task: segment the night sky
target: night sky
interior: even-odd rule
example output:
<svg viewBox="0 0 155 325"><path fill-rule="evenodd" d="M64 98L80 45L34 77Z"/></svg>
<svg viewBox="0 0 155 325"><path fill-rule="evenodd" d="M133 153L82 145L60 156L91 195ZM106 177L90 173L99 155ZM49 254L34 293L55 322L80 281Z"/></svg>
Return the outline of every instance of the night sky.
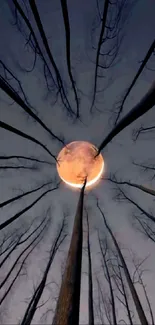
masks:
<svg viewBox="0 0 155 325"><path fill-rule="evenodd" d="M142 60L154 39L155 32L155 2L151 0L134 1L123 29L123 38L116 64L105 73L105 77L100 84L104 91L100 91L96 98L93 114L89 114L92 101L96 51L92 49L91 36L92 30L97 24L97 17L96 0L85 1L77 0L67 0L71 33L71 65L80 101L80 121L70 117L67 113L60 99L55 103L54 95L47 90L41 58L37 57L34 69L30 72L25 71L31 70L34 62L34 54L32 50L26 43L24 35L28 35L26 28L20 23L22 34L15 24L15 19L13 15L13 1L0 0L0 58L20 81L27 99L33 110L57 136L63 136L66 144L72 141L88 141L98 147L104 138L113 126L113 116L112 109L134 77ZM56 191L49 193L27 212L1 232L2 236L17 229L21 229L25 223L29 224L35 217L42 218L47 212L52 218L51 226L42 242L28 259L24 270L0 308L0 324L15 324L20 323L34 289L40 278L46 264L51 241L60 222L64 211L67 211L68 236L53 262L47 282L51 283L45 289L40 304L44 305L36 311L32 324L51 324L55 305L55 300L58 296L62 271L70 241L70 237L77 203L79 195L79 190L73 190L62 183ZM89 210L94 283L94 299L97 304L97 295L94 275L100 272L100 260L96 229L104 230L102 218L96 207L95 196L99 198L100 204L104 209L108 221L117 238L132 274L134 270L132 259L134 253L138 260L148 257L142 267L147 270L142 274L153 310L155 306L155 244L140 232L133 223L133 213L140 216L140 212L131 204L124 202L117 203L114 199L116 193L114 184L102 179L97 187L85 193L85 203ZM114 138L102 152L105 163L104 177L108 177L109 173L116 173L118 179L126 180L153 188L155 187L153 172L145 172L131 162L154 164L155 155L154 148L155 133L148 133L141 135L137 141L133 141L133 131L141 126L148 127L154 125L155 113L153 107L150 111L129 126ZM13 170L6 170L0 169L0 202L40 185L51 180L59 182L55 161L42 147L0 128L0 156L20 155L45 160L54 164L34 164L38 168L34 170L23 169ZM72 109L76 111L74 96L68 75L66 60L65 32L60 0L37 0L36 3L49 44L52 53L60 72ZM34 137L47 146L53 155L57 156L63 145L54 139L18 105L0 89L0 120ZM155 63L152 57L147 66L141 74L126 101L122 115L126 114L146 93L154 80ZM124 186L125 193L148 212L155 216L154 197L136 189ZM42 190L0 209L1 223L35 200L44 191ZM88 323L87 308L87 254L84 248L83 259L81 293L80 324ZM31 22L42 50L47 55L43 45L27 0L19 2ZM1 280L21 250L20 246L10 257L1 270L0 275ZM24 160L0 160L0 166L24 165L29 166L33 164ZM150 322L149 314L147 305L140 288L136 287L141 296L141 301ZM123 308L119 307L118 320L122 318L126 319ZM107 293L107 285L102 273L101 281ZM96 45L99 35L98 28L93 38ZM10 84L17 90L17 83L11 79ZM49 308L47 319L41 318ZM99 0L99 4L102 11L104 1ZM135 312L135 322L139 322L137 316ZM1 64L0 73L4 76ZM8 286L1 290L3 294ZM96 315L96 323L100 322ZM86 237L84 232L84 246Z"/></svg>

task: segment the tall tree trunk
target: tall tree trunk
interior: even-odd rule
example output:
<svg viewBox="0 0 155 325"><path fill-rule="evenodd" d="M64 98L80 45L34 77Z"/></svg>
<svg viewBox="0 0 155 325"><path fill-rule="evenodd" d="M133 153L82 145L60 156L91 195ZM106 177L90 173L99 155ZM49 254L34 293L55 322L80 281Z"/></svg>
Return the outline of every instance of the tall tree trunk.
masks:
<svg viewBox="0 0 155 325"><path fill-rule="evenodd" d="M98 233L98 238L101 254L104 262L107 278L108 283L110 292L111 302L111 306L112 314L113 324L116 325L117 325L116 311L115 302L114 294L112 284L111 278L108 265L106 257L107 247L107 243L105 242L106 247L105 245L104 250L103 252L103 242L102 244L100 237L99 239L99 235ZM102 264L102 268L104 269L104 267Z"/></svg>
<svg viewBox="0 0 155 325"><path fill-rule="evenodd" d="M75 217L74 225L72 235L70 246L67 259L65 271L63 277L55 314L53 321L53 325L61 325L59 324L68 325L79 325L79 318L80 296L81 275L82 253L83 231L82 227L83 205L84 191L86 183L85 179L84 185L81 190L80 196Z"/></svg>
<svg viewBox="0 0 155 325"><path fill-rule="evenodd" d="M133 299L140 321L142 325L148 325L148 321L147 320L144 312L140 301L138 295L134 286L128 269L124 258L117 242L113 233L111 229L107 223L105 216L98 203L97 204L97 205L103 217L104 223L112 239L115 246L122 265L127 282Z"/></svg>
<svg viewBox="0 0 155 325"><path fill-rule="evenodd" d="M93 299L93 287L92 270L92 262L91 255L90 244L89 227L88 213L86 213L87 225L87 239L88 257L88 290L88 309L89 307L88 314L88 325L94 325L94 316Z"/></svg>
<svg viewBox="0 0 155 325"><path fill-rule="evenodd" d="M155 83L154 81L151 87L146 94L140 101L140 102L131 109L118 123L106 137L102 142L99 147L98 150L98 156L101 151L101 150L105 148L108 143L110 143L113 138L125 128L140 117L150 110L155 104Z"/></svg>

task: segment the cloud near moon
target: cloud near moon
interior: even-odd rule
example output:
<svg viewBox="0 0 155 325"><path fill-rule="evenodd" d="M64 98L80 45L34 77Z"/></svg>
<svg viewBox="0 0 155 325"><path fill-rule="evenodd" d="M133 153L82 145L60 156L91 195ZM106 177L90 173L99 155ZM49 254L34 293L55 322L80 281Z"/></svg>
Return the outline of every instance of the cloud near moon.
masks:
<svg viewBox="0 0 155 325"><path fill-rule="evenodd" d="M91 143L83 141L75 141L70 143L65 147L61 150L57 158L58 161L57 166L57 170L60 177L65 183L73 187L79 188L82 187L84 181L87 176L87 180L86 187L90 186L96 183L102 175L104 167L104 161L102 155L100 154L95 158L94 158L96 154L97 150Z"/></svg>

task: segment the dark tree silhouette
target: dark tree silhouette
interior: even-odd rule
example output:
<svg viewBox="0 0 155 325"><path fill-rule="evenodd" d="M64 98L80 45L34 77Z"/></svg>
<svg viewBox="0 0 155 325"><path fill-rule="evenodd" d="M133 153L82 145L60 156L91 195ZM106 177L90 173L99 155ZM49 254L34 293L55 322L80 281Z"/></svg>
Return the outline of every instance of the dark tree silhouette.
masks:
<svg viewBox="0 0 155 325"><path fill-rule="evenodd" d="M33 137L12 126L0 120L0 127L11 132L20 136L21 137L29 140L36 144L37 144L43 148L50 156L56 160L56 158L45 145L40 142L40 141Z"/></svg>
<svg viewBox="0 0 155 325"><path fill-rule="evenodd" d="M0 230L4 229L6 227L12 223L16 220L22 215L30 209L39 201L47 194L57 189L58 189L58 184L57 186L51 189L46 190L46 191L42 194L29 205L17 213L15 215L4 222L0 224Z"/></svg>
<svg viewBox="0 0 155 325"><path fill-rule="evenodd" d="M46 267L41 280L37 287L36 288L32 297L28 305L25 313L23 318L21 322L21 325L30 325L34 316L35 313L40 300L44 290L46 283L49 271L50 271L54 258L58 250L64 241L66 234L65 226L66 226L65 220L65 216L64 216L57 233L53 242L51 246L49 257L49 259Z"/></svg>
<svg viewBox="0 0 155 325"><path fill-rule="evenodd" d="M91 255L90 238L90 233L89 218L87 210L86 211L87 229L87 240L88 258L88 292L88 325L94 325L94 314L93 297L93 284L92 267L92 259Z"/></svg>
<svg viewBox="0 0 155 325"><path fill-rule="evenodd" d="M103 150L108 143L110 143L113 138L125 128L130 125L130 124L136 120L141 116L151 109L155 104L155 81L152 85L152 86L146 94L137 105L132 108L129 113L124 116L120 121L112 130L102 142L99 147L98 150L98 154Z"/></svg>
<svg viewBox="0 0 155 325"><path fill-rule="evenodd" d="M119 185L129 185L127 186L132 187L140 190L144 192L153 196L155 196L155 190L152 189L147 187L140 184L137 184L130 181L126 181L118 180L117 179L115 175L111 175L108 177L103 177L103 180L106 180L111 182L112 183Z"/></svg>
<svg viewBox="0 0 155 325"><path fill-rule="evenodd" d="M116 118L114 124L116 125L123 111L124 105L131 91L135 85L137 81L137 80L143 71L147 64L150 58L154 52L155 48L155 40L154 40L148 50L134 78L130 85L127 89L123 97L123 98L118 104L116 108L117 112L116 114Z"/></svg>
<svg viewBox="0 0 155 325"><path fill-rule="evenodd" d="M64 22L65 27L66 39L66 52L67 64L68 72L70 79L74 94L77 108L77 112L76 113L78 119L80 117L79 106L79 101L77 93L77 90L75 86L75 82L72 75L71 66L71 61L70 44L70 29L69 16L68 12L67 1L65 0L61 0L61 5Z"/></svg>
<svg viewBox="0 0 155 325"><path fill-rule="evenodd" d="M19 262L25 253L27 253L22 262L15 276L9 285L5 292L2 296L0 300L0 304L2 304L2 303L9 293L15 282L18 278L21 271L25 263L25 262L31 253L35 248L42 240L45 234L50 222L50 219L48 218L44 218L42 222L40 223L39 227L37 227L33 233L34 235L36 232L36 236L32 239L30 243L28 241L28 244L26 246L20 253L12 265L8 272L4 277L4 278L0 284L0 291L7 282L15 268L17 267ZM37 233L38 228L40 231L38 232ZM24 239L23 244L25 241ZM41 230L39 228L41 227ZM31 237L30 235L29 238ZM28 254L27 252L28 250Z"/></svg>
<svg viewBox="0 0 155 325"><path fill-rule="evenodd" d="M17 159L18 161L23 160L24 160L37 163L46 164L51 166L55 166L55 164L51 162L49 162L45 160L38 159L38 158L25 156L17 155L8 156L4 155L2 156L1 154L0 159L0 160L4 160Z"/></svg>
<svg viewBox="0 0 155 325"><path fill-rule="evenodd" d="M1 208L9 204L22 198L28 195L38 191L39 190L45 187L46 186L50 185L54 182L50 181L43 184L44 185L39 186L32 190L30 190L26 192L21 194L9 199L4 201L0 203L0 208Z"/></svg>
<svg viewBox="0 0 155 325"><path fill-rule="evenodd" d="M79 323L79 314L80 296L81 274L82 251L83 235L83 205L84 191L86 183L86 179L82 187L76 213L74 223L72 235L70 246L66 263L65 271L63 277L55 314L53 321L53 325L60 325L58 324L71 325L71 324L78 325Z"/></svg>
<svg viewBox="0 0 155 325"><path fill-rule="evenodd" d="M46 82L46 84L48 91L51 91L55 93L55 89L56 87L55 101L56 103L59 93L61 98L62 102L68 113L70 115L72 114L72 110L67 98L63 85L59 71L56 65L48 45L47 39L42 26L39 15L37 16L41 33L46 50L48 49L48 55L52 64L52 66L54 69L54 75L53 77L53 72L51 72L51 70L40 46L34 31L34 29L29 20L22 9L22 8L17 0L13 0L14 5L14 9L15 23L24 36L26 40L26 45L27 43L31 47L34 52L35 57L34 58L34 63L32 69L30 70L31 72L34 68L36 64L37 55L40 57L43 63L44 69L44 75ZM19 22L18 13L26 25L28 29L29 33L29 36L25 35L21 29ZM49 84L49 77L51 81L52 79L52 85ZM34 2L32 6L36 9L37 9ZM56 76L56 80L55 82L55 78Z"/></svg>
<svg viewBox="0 0 155 325"><path fill-rule="evenodd" d="M104 214L99 205L98 200L97 202L97 206L103 218L104 224L110 235L116 249L120 260L122 265L127 282L133 299L137 312L140 321L142 325L148 325L148 322L143 309L138 295L132 281L129 271L124 258L121 251L117 241L110 227L107 222Z"/></svg>
<svg viewBox="0 0 155 325"><path fill-rule="evenodd" d="M0 63L3 64L4 71L8 72L11 76L18 84L20 90L22 90L22 94L24 94L24 100L21 98L17 91L13 88L9 82L10 79L4 78L1 74L0 77L0 88L14 101L29 115L43 127L52 137L52 139L56 139L64 145L64 141L55 135L45 124L38 116L39 115L36 115L28 104L27 100L25 101L26 96L20 82L6 66L1 60Z"/></svg>
<svg viewBox="0 0 155 325"><path fill-rule="evenodd" d="M126 20L128 16L127 12L130 12L131 7L131 3L126 1L127 0L115 1L105 0L102 12L99 8L99 4L98 0L97 0L98 16L99 23L100 27L100 32L97 47L93 46L96 51L95 70L94 80L93 93L92 102L90 110L91 114L95 103L96 97L98 90L98 80L104 79L108 69L114 66L115 63L118 56L121 43L122 39L122 30ZM103 6L103 1L102 4Z"/></svg>
<svg viewBox="0 0 155 325"><path fill-rule="evenodd" d="M149 213L144 209L137 203L132 199L124 192L122 188L118 187L117 188L117 193L115 199L118 201L122 201L120 200L126 201L136 207L141 213L141 215L145 215L149 220L153 221L154 224L155 220L155 217L150 213Z"/></svg>
<svg viewBox="0 0 155 325"><path fill-rule="evenodd" d="M115 284L119 294L119 297L117 294L117 298L121 304L122 304L126 311L128 319L130 325L132 325L134 324L133 317L133 311L131 311L129 304L129 299L127 290L125 280L122 273L122 269L118 256L114 251L112 257L110 261L111 263L111 267L113 271L113 280Z"/></svg>
<svg viewBox="0 0 155 325"><path fill-rule="evenodd" d="M70 116L75 115L74 111L73 111L66 95L66 94L61 77L61 76L55 61L50 49L47 38L45 34L44 30L40 17L35 1L36 0L29 0L29 3L35 20L43 42L45 48L48 56L56 75L57 83L58 84L61 98L62 101L67 110L67 111Z"/></svg>
<svg viewBox="0 0 155 325"><path fill-rule="evenodd" d="M101 254L103 261L102 265L103 271L105 266L105 272L104 270L105 276L106 278L109 286L110 296L110 300L112 312L112 321L114 325L117 325L116 309L115 302L114 292L113 290L112 281L109 269L107 257L107 251L108 247L107 240L105 237L104 241L100 239L99 232L98 233L98 238L100 249Z"/></svg>

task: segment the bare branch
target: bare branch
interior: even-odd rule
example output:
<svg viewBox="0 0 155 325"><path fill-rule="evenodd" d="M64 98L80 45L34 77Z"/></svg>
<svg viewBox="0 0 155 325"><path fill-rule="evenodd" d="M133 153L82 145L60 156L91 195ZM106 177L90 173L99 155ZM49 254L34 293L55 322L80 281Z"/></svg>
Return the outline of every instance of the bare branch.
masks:
<svg viewBox="0 0 155 325"><path fill-rule="evenodd" d="M27 134L12 126L0 120L0 127L11 132L16 134L37 144L43 148L46 152L48 152L49 155L57 161L56 157L52 154L48 148L38 140L35 138Z"/></svg>
<svg viewBox="0 0 155 325"><path fill-rule="evenodd" d="M70 115L75 115L75 114L70 105L67 97L65 91L61 77L60 73L54 59L49 46L47 38L45 34L44 30L40 17L35 1L36 0L29 0L29 3L35 20L43 42L45 48L50 61L54 69L56 75L57 83L59 86L60 95L63 103L67 110Z"/></svg>
<svg viewBox="0 0 155 325"><path fill-rule="evenodd" d="M129 113L125 115L125 117L120 120L120 121L112 130L102 142L99 147L98 151L98 155L102 149L105 148L106 145L111 142L112 139L125 128L131 124L133 122L143 115L152 108L155 104L155 82L154 82L149 90L146 94L141 100L135 107L131 109Z"/></svg>
<svg viewBox="0 0 155 325"><path fill-rule="evenodd" d="M17 213L15 215L4 222L0 224L0 230L1 230L6 227L17 219L27 211L30 209L48 193L57 189L58 189L58 184L57 186L53 188L46 191L42 194L35 200L29 205Z"/></svg>
<svg viewBox="0 0 155 325"><path fill-rule="evenodd" d="M135 85L137 81L137 80L143 71L146 66L146 65L153 53L155 49L155 40L154 40L151 45L144 58L133 80L128 88L125 93L121 102L117 108L117 116L115 120L114 125L116 125L122 113L126 100L128 97L131 91Z"/></svg>
<svg viewBox="0 0 155 325"><path fill-rule="evenodd" d="M36 115L28 105L19 95L15 89L11 86L7 80L5 80L1 75L0 77L0 88L11 98L27 113L45 129L50 135L54 139L58 140L62 144L64 145L64 141L55 135L38 116L39 115ZM12 74L8 68L7 67L7 70L16 81L18 79ZM20 80L18 80L18 84L21 85ZM22 93L24 92L22 88ZM5 67L4 63L3 66L4 67ZM20 85L20 89L21 89L21 87ZM25 95L24 98L25 100Z"/></svg>
<svg viewBox="0 0 155 325"><path fill-rule="evenodd" d="M78 119L80 115L79 108L79 100L77 95L77 91L75 85L75 81L73 79L71 68L71 62L70 45L70 29L69 18L67 5L67 1L65 0L61 0L61 5L64 22L65 27L66 39L66 52L67 64L68 72L72 86L75 98L77 109L76 115Z"/></svg>
<svg viewBox="0 0 155 325"><path fill-rule="evenodd" d="M32 190L30 190L26 192L16 196L8 200L4 201L0 203L0 208L1 208L19 199L20 199L29 194L31 194L38 191L39 190L48 185L51 185L52 183L52 181L48 182L47 182L40 186Z"/></svg>
<svg viewBox="0 0 155 325"><path fill-rule="evenodd" d="M121 262L128 285L134 302L137 312L140 321L142 325L148 325L148 321L147 320L143 309L137 293L135 288L132 282L130 274L121 251L114 235L111 229L107 223L105 216L99 205L98 200L97 202L97 206L103 218L105 226L109 233L112 239L115 246Z"/></svg>

